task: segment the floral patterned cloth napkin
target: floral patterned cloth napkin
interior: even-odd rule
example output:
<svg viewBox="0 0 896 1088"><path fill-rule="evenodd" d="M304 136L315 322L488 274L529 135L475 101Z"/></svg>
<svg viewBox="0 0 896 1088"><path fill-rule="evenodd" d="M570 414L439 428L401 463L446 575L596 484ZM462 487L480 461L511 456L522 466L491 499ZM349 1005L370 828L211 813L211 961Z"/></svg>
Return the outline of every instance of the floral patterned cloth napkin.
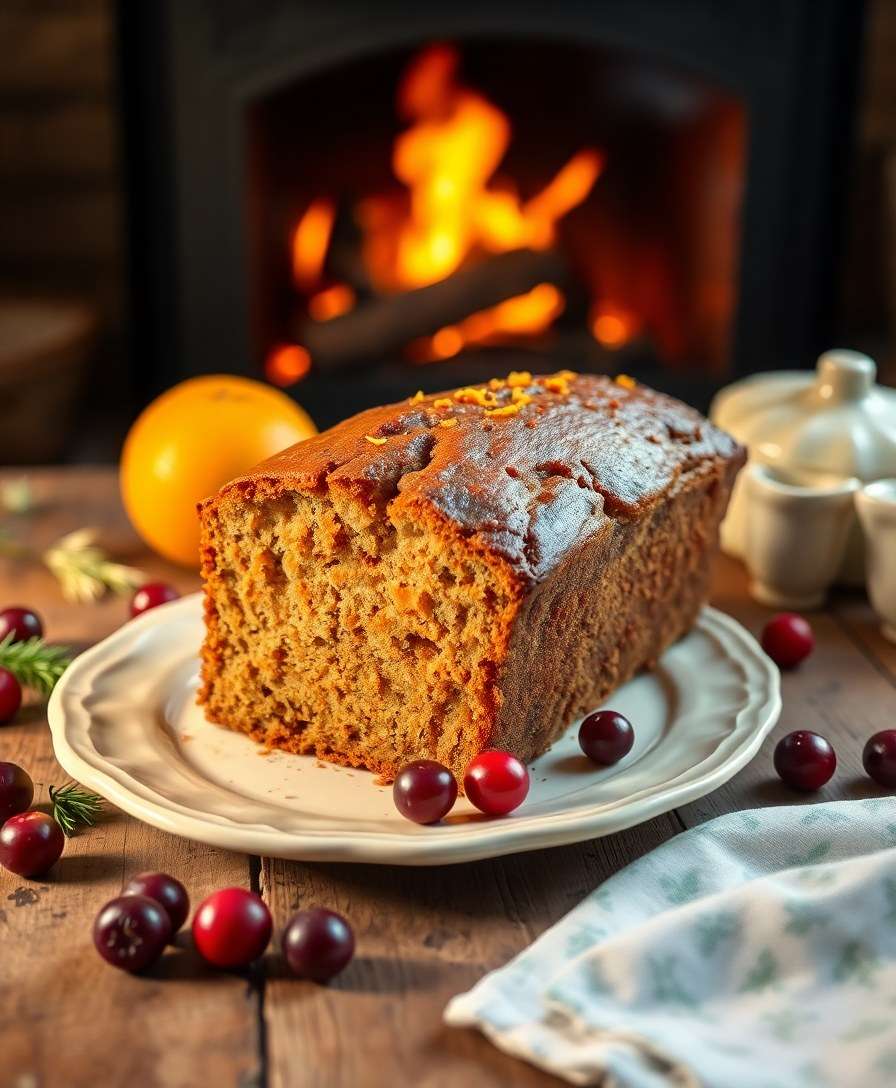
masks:
<svg viewBox="0 0 896 1088"><path fill-rule="evenodd" d="M896 797L735 812L681 834L608 880L528 949L449 1004L444 1017L450 1025L479 1027L496 1046L576 1084L621 1088L892 1088L896 1083Z"/></svg>

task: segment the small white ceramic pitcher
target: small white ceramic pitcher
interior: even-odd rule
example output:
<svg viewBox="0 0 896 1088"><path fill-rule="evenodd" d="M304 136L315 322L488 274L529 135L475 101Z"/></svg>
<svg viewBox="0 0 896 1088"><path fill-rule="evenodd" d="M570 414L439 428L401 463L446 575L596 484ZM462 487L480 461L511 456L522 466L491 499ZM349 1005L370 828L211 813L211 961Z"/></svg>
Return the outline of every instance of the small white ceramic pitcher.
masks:
<svg viewBox="0 0 896 1088"><path fill-rule="evenodd" d="M788 471L751 461L743 471L744 557L752 578L751 593L756 600L773 607L805 610L820 607L842 563L854 510L853 497L861 485L856 478Z"/></svg>
<svg viewBox="0 0 896 1088"><path fill-rule="evenodd" d="M866 561L868 592L873 606L882 619L881 633L890 640L896 643L896 478L879 480L863 487L855 496L856 508L866 539Z"/></svg>

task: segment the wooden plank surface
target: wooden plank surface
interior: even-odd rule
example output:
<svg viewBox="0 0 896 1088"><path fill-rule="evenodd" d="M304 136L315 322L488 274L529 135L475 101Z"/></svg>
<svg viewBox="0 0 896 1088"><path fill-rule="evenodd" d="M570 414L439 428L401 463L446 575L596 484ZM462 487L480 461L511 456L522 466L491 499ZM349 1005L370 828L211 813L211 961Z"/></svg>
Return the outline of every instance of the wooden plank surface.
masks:
<svg viewBox="0 0 896 1088"><path fill-rule="evenodd" d="M557 1082L501 1054L476 1033L443 1028L440 1015L447 999L517 953L614 871L685 827L734 808L808 800L785 790L771 772L772 742L732 782L699 802L623 834L575 846L467 865L428 869L294 863L234 855L174 838L111 810L99 827L69 842L65 857L47 878L35 882L0 873L0 1084L31 1088L52 1084L186 1086L206 1083L241 1088L362 1085L549 1085ZM246 975L205 970L186 946L170 952L154 970L136 979L106 967L92 949L89 926L100 905L119 891L128 875L145 868L162 868L185 877L195 900L227 883L258 888L271 905L278 931L298 906L328 905L347 914L356 929L359 955L331 987L318 987L287 977L274 947L261 968ZM877 791L860 773L860 748L871 731L896 724L896 650L878 635L868 604L858 595L837 595L830 609L812 618L819 644L811 660L783 678L785 709L775 737L799 726L823 731L837 747L841 770L822 797L866 796ZM27 518L0 518L0 523L39 549L63 532L88 524L101 526L104 544L117 556L189 591L196 577L152 559L133 536L120 509L111 470L34 471L39 509ZM44 615L50 639L83 647L115 629L127 616L121 599L80 607L63 602L50 575L34 563L0 561L0 603L30 603ZM43 708L36 704L0 732L0 756L28 767L44 798L47 784L63 780L52 756ZM713 602L757 633L770 613L749 600L741 566L719 560Z"/></svg>
<svg viewBox="0 0 896 1088"><path fill-rule="evenodd" d="M250 884L250 859L177 839L111 809L98 827L67 842L64 856L47 877L30 882L0 869L0 1085L33 1088L59 1084L100 1086L129 1085L153 1088L193 1088L200 1083L247 1086L262 1083L259 989L238 976L204 970L191 953L170 951L155 970L139 979L108 968L93 950L90 924L103 903L117 895L131 874L158 867L184 876L196 901L220 886ZM117 501L113 474L105 470L31 473L39 507L34 515L0 521L20 538L39 549L77 526L94 525L101 529L104 544L122 558L190 591L198 580L147 556L135 541ZM114 597L94 606L75 606L64 603L50 574L33 562L0 560L0 600L3 604L28 603L42 614L49 639L82 648L111 632L126 619L126 603ZM30 706L13 724L0 729L0 758L23 765L38 786L37 801L46 801L48 784L60 784L66 779L53 757L43 706Z"/></svg>
<svg viewBox="0 0 896 1088"><path fill-rule="evenodd" d="M808 804L816 801L876 796L881 790L863 773L861 752L867 738L881 729L896 727L896 649L879 635L877 621L863 593L843 591L835 594L828 610L808 614L816 637L816 649L802 666L781 675L783 710L777 726L754 760L726 785L678 812L688 826L728 811L768 804ZM837 752L838 768L834 777L819 793L796 794L777 779L771 761L776 740L795 729L809 729L827 736ZM716 565L712 603L738 620L757 637L774 611L749 599L746 572L740 563L721 556Z"/></svg>

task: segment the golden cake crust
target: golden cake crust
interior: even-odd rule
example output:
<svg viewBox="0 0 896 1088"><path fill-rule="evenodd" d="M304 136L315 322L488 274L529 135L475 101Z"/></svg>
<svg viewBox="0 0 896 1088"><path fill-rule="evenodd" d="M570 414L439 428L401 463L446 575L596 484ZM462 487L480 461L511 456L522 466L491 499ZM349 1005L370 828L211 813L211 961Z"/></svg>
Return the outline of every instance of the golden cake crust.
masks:
<svg viewBox="0 0 896 1088"><path fill-rule="evenodd" d="M533 377L525 372L483 385L423 397L365 411L266 460L224 489L250 490L259 485L310 490L331 487L355 493L363 501L388 501L400 507L427 506L453 523L468 538L502 558L528 583L542 580L569 552L600 531L605 519L637 520L690 470L716 460L742 465L745 453L736 442L689 406L628 379L569 373Z"/></svg>

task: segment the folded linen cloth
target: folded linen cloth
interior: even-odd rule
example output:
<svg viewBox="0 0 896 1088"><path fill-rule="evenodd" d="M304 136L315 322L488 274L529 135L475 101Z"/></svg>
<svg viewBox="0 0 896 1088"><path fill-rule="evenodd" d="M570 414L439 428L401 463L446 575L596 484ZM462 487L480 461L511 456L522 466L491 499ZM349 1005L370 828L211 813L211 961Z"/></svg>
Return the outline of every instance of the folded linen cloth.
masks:
<svg viewBox="0 0 896 1088"><path fill-rule="evenodd" d="M679 835L609 879L528 949L450 1003L444 1017L450 1025L478 1027L501 1049L576 1084L621 1088L892 1088L896 1083L896 797L744 811L727 815Z"/></svg>

